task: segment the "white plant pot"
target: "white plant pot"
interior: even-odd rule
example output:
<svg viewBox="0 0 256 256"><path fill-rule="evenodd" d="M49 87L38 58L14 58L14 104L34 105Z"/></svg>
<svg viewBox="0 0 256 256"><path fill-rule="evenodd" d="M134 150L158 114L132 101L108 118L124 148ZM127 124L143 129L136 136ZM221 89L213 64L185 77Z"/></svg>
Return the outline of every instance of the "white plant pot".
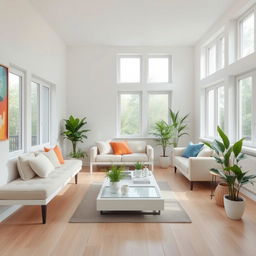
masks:
<svg viewBox="0 0 256 256"><path fill-rule="evenodd" d="M110 182L110 190L112 194L117 194L119 192L120 186L120 182Z"/></svg>
<svg viewBox="0 0 256 256"><path fill-rule="evenodd" d="M135 176L135 177L140 178L138 177L142 177L142 170L141 169L139 170L140 169L136 169L134 170Z"/></svg>
<svg viewBox="0 0 256 256"><path fill-rule="evenodd" d="M226 198L229 195L224 195L224 206L227 216L231 219L236 220L240 220L244 212L245 208L245 198L239 197L243 200L241 201L233 201Z"/></svg>
<svg viewBox="0 0 256 256"><path fill-rule="evenodd" d="M159 164L161 168L168 168L170 165L170 157L164 157L160 156L159 160Z"/></svg>

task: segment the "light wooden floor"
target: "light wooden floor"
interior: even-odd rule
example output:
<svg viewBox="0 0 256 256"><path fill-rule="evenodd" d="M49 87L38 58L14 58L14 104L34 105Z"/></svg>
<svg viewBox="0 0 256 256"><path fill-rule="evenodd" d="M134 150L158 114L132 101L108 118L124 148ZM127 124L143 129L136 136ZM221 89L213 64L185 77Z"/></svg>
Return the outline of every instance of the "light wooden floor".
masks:
<svg viewBox="0 0 256 256"><path fill-rule="evenodd" d="M166 255L170 256L181 255L189 256L198 255L206 256L211 255L224 256L235 256L256 255L256 203L247 198L247 208L242 221L233 221L226 218L224 209L215 205L214 200L210 201L210 183L195 184L194 191L189 191L189 183L180 173L174 174L172 169L164 170L156 168L155 174L158 180L167 180L171 187L176 193L178 199L192 219L192 224L139 224L119 223L93 224L67 223L84 195L90 183L103 180L105 174L100 171L91 175L86 172L79 173L79 185L70 184L48 205L48 217L46 226L41 224L40 206L25 206L7 220L0 225L0 256L27 255L31 256L66 255L78 256L83 255L102 255L106 256L119 255L130 255L134 256L148 255L157 256Z"/></svg>

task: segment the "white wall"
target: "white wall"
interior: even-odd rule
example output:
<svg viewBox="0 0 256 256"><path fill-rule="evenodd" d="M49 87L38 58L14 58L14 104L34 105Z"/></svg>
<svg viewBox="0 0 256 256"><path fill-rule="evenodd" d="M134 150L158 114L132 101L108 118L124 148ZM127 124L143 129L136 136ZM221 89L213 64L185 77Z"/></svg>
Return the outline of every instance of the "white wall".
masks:
<svg viewBox="0 0 256 256"><path fill-rule="evenodd" d="M54 100L56 107L53 108L53 119L54 123L52 127L52 143L55 143L58 138L60 120L65 117L66 109L66 48L64 44L48 25L42 19L26 0L0 0L0 63L8 66L15 65L23 69L26 73L26 112L27 116L26 125L27 134L30 135L30 112L29 87L32 75L35 75L52 83L56 86L56 90ZM11 168L7 168L7 163L9 159L8 154L8 150L9 146L8 141L0 141L0 184L4 184L13 177ZM3 212L7 207L0 207L0 219Z"/></svg>
<svg viewBox="0 0 256 256"><path fill-rule="evenodd" d="M238 2L219 19L217 23L213 25L211 29L199 40L195 47L195 122L195 134L196 138L203 137L204 133L203 128L201 128L205 107L202 101L205 88L220 81L224 82L225 90L225 130L233 141L235 138L235 112L236 106L234 98L235 84L235 77L245 73L256 69L256 52L240 60L236 61L236 19L241 15L256 2L255 0L242 0ZM200 54L202 46L217 32L222 29L224 29L225 42L225 68L204 79L200 80ZM246 149L251 155L242 163L245 169L250 171L256 175L256 150ZM256 199L256 186L247 186L250 192L253 192L254 194L249 193L248 195Z"/></svg>
<svg viewBox="0 0 256 256"><path fill-rule="evenodd" d="M116 83L116 54L135 53L139 54L156 53L172 54L173 62L173 83L167 86L159 85L159 89L172 90L172 108L175 110L180 110L182 114L191 112L190 120L193 120L194 114L194 100L193 96L194 92L194 73L193 66L194 55L192 47L178 47L174 48L168 47L125 47L91 46L75 47L68 47L67 61L68 79L68 98L67 96L68 113L81 117L87 116L88 120L88 126L91 131L88 139L84 145L79 145L83 148L87 149L97 141L116 138L117 96L118 87ZM183 139L180 144L187 143L191 138L191 136ZM193 138L193 122L190 122L190 133ZM160 155L158 149L157 155ZM154 142L148 141L152 144Z"/></svg>

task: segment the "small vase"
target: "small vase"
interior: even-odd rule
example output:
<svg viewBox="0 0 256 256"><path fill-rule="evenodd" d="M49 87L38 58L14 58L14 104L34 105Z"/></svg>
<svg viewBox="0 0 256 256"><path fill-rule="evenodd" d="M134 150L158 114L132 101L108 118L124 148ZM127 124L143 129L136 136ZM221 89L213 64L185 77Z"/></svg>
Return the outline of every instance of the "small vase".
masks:
<svg viewBox="0 0 256 256"><path fill-rule="evenodd" d="M228 195L224 195L224 205L225 211L227 215L230 219L236 220L240 220L244 212L245 208L245 199L241 197L240 196L241 201L235 201L228 199Z"/></svg>
<svg viewBox="0 0 256 256"><path fill-rule="evenodd" d="M135 169L134 173L135 171L135 177L140 178L142 175L142 170L136 169Z"/></svg>
<svg viewBox="0 0 256 256"><path fill-rule="evenodd" d="M215 194L215 201L218 206L224 207L224 195L227 194L228 194L228 187L226 183L219 183L216 188L215 191L214 196Z"/></svg>
<svg viewBox="0 0 256 256"><path fill-rule="evenodd" d="M119 192L120 186L120 182L110 182L110 190L112 194L117 194Z"/></svg>
<svg viewBox="0 0 256 256"><path fill-rule="evenodd" d="M127 195L129 191L129 186L127 185L123 185L121 188L122 195Z"/></svg>

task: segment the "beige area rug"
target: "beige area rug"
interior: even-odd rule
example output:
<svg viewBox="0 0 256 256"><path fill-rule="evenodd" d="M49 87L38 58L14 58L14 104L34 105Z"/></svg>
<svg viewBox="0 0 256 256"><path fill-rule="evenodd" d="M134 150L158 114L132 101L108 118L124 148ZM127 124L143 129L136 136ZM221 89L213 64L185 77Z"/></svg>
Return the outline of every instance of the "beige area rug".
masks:
<svg viewBox="0 0 256 256"><path fill-rule="evenodd" d="M160 215L155 215L141 214L138 212L110 213L102 215L96 209L96 199L101 187L101 184L94 184L90 186L81 202L74 213L69 222L74 223L191 223L190 217L187 214L183 208L176 199L174 192L172 192L167 182L158 182L162 194L165 199L165 208Z"/></svg>

